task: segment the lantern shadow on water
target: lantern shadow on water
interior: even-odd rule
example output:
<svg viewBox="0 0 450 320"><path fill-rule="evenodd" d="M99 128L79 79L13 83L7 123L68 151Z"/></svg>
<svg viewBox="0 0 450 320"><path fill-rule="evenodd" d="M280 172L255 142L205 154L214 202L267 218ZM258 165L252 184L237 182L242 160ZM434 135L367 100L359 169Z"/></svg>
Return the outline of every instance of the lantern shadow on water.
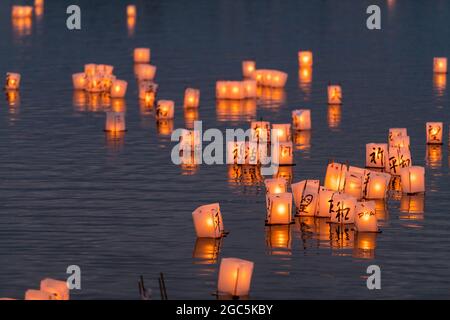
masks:
<svg viewBox="0 0 450 320"><path fill-rule="evenodd" d="M426 150L426 162L427 166L433 169L440 168L442 165L442 145L435 144L433 145L427 145Z"/></svg>
<svg viewBox="0 0 450 320"><path fill-rule="evenodd" d="M221 248L223 239L221 238L197 238L195 244L193 254L194 264L200 264L205 265L215 264L217 263Z"/></svg>
<svg viewBox="0 0 450 320"><path fill-rule="evenodd" d="M375 257L376 242L378 233L369 232L357 232L355 236L353 256L354 258L365 259L374 259Z"/></svg>
<svg viewBox="0 0 450 320"><path fill-rule="evenodd" d="M256 117L256 102L254 99L236 100L225 100L221 99L216 101L216 108L217 120L221 122L224 121L253 121Z"/></svg>

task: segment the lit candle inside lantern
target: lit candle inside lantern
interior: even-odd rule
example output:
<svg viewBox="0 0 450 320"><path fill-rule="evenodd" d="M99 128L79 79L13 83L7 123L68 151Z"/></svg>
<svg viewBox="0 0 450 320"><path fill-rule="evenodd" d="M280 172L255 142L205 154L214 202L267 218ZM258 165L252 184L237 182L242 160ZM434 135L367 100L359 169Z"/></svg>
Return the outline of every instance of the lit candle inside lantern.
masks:
<svg viewBox="0 0 450 320"><path fill-rule="evenodd" d="M358 232L378 232L378 227L375 206L375 201L368 201L366 202L357 202L355 212L355 227Z"/></svg>
<svg viewBox="0 0 450 320"><path fill-rule="evenodd" d="M170 100L160 100L157 102L157 106L155 111L157 120L158 119L173 119L174 117L174 101Z"/></svg>
<svg viewBox="0 0 450 320"><path fill-rule="evenodd" d="M293 197L296 208L296 216L313 216L316 214L319 197L320 180L305 180L291 185Z"/></svg>
<svg viewBox="0 0 450 320"><path fill-rule="evenodd" d="M13 18L31 18L33 13L33 7L31 6L27 6L13 5L12 7L12 11L11 13Z"/></svg>
<svg viewBox="0 0 450 320"><path fill-rule="evenodd" d="M342 104L342 90L340 85L329 85L328 88L328 104Z"/></svg>
<svg viewBox="0 0 450 320"><path fill-rule="evenodd" d="M127 88L127 82L123 80L116 80L112 82L110 93L111 98L124 98L126 94Z"/></svg>
<svg viewBox="0 0 450 320"><path fill-rule="evenodd" d="M313 55L311 51L299 51L298 54L298 58L299 66L302 67L312 67L313 65Z"/></svg>
<svg viewBox="0 0 450 320"><path fill-rule="evenodd" d="M344 164L336 163L332 163L328 164L326 172L324 187L327 189L335 191L341 191L344 189L345 181L345 173L348 169L348 166Z"/></svg>
<svg viewBox="0 0 450 320"><path fill-rule="evenodd" d="M212 204L206 205L201 206L195 210L192 214L195 229L197 237L214 238L220 238L223 236L224 230L223 222L221 213L219 203Z"/></svg>
<svg viewBox="0 0 450 320"><path fill-rule="evenodd" d="M85 73L77 73L72 75L73 87L77 90L81 90L85 89L85 88L87 81Z"/></svg>
<svg viewBox="0 0 450 320"><path fill-rule="evenodd" d="M231 99L237 99L237 100L246 98L245 97L245 90L242 82L240 81L229 81L228 84L228 98Z"/></svg>
<svg viewBox="0 0 450 320"><path fill-rule="evenodd" d="M363 196L363 179L364 175L360 173L356 172L348 171L346 173L345 180L344 193L345 193L354 197L357 199L361 199Z"/></svg>
<svg viewBox="0 0 450 320"><path fill-rule="evenodd" d="M132 4L128 5L127 6L127 16L130 17L136 17L137 13L137 9L135 5L130 5Z"/></svg>
<svg viewBox="0 0 450 320"><path fill-rule="evenodd" d="M52 300L53 297L52 296L50 293L39 290L36 290L30 289L25 292L25 300Z"/></svg>
<svg viewBox="0 0 450 320"><path fill-rule="evenodd" d="M199 105L200 94L200 90L191 88L186 88L184 98L184 107L187 108L197 108Z"/></svg>
<svg viewBox="0 0 450 320"><path fill-rule="evenodd" d="M285 179L283 178L276 178L274 179L266 179L264 182L266 190L266 195L275 194L286 193L287 191L287 183Z"/></svg>
<svg viewBox="0 0 450 320"><path fill-rule="evenodd" d="M402 189L403 193L412 194L418 193L425 192L425 168L418 166L413 166L409 167L400 169L400 173Z"/></svg>
<svg viewBox="0 0 450 320"><path fill-rule="evenodd" d="M390 148L389 151L389 160L386 166L386 171L391 173L393 175L399 175L399 170L402 168L408 167L412 166L411 154L409 149L407 148Z"/></svg>
<svg viewBox="0 0 450 320"><path fill-rule="evenodd" d="M55 300L69 300L70 295L69 294L69 289L67 285L66 281L61 281L48 278L41 280L40 286L40 290L48 293L52 295L54 301Z"/></svg>
<svg viewBox="0 0 450 320"><path fill-rule="evenodd" d="M21 75L17 73L13 73L9 72L6 75L5 91L6 90L19 90L20 87Z"/></svg>
<svg viewBox="0 0 450 320"><path fill-rule="evenodd" d="M375 168L385 168L389 154L388 153L388 145L384 143L369 143L367 144L366 145L366 167Z"/></svg>
<svg viewBox="0 0 450 320"><path fill-rule="evenodd" d="M157 69L156 66L144 63L139 64L135 65L135 69L136 77L139 81L148 80L152 81L155 77Z"/></svg>
<svg viewBox="0 0 450 320"><path fill-rule="evenodd" d="M246 78L251 78L256 68L256 65L255 61L254 61L247 60L242 62L242 67L243 77Z"/></svg>
<svg viewBox="0 0 450 320"><path fill-rule="evenodd" d="M427 140L427 144L442 144L443 140L443 123L441 122L427 122L426 125Z"/></svg>
<svg viewBox="0 0 450 320"><path fill-rule="evenodd" d="M135 48L134 51L134 62L137 63L150 63L150 61L151 53L150 48Z"/></svg>
<svg viewBox="0 0 450 320"><path fill-rule="evenodd" d="M354 197L344 194L335 194L332 199L333 201L330 207L331 221L333 223L345 224L349 224L354 223L355 219L355 208L357 201Z"/></svg>
<svg viewBox="0 0 450 320"><path fill-rule="evenodd" d="M252 80L244 80L243 83L243 85L245 93L245 97L248 98L255 98L257 95L257 86L256 81Z"/></svg>
<svg viewBox="0 0 450 320"><path fill-rule="evenodd" d="M363 185L364 197L367 199L384 199L386 196L388 190L389 184L391 178L390 174L384 173L379 173L372 171L366 171Z"/></svg>
<svg viewBox="0 0 450 320"><path fill-rule="evenodd" d="M277 194L271 194L267 195L267 210L266 223L267 225L288 224L292 223L292 193L279 193Z"/></svg>
<svg viewBox="0 0 450 320"><path fill-rule="evenodd" d="M230 296L239 297L248 296L249 294L254 264L253 262L236 258L222 258L219 270L218 281L218 288L217 290L219 294L232 295Z"/></svg>
<svg viewBox="0 0 450 320"><path fill-rule="evenodd" d="M118 132L122 132L126 131L125 116L124 112L116 112L112 111L110 112L106 112L106 118L105 131L108 132L114 132L112 133Z"/></svg>
<svg viewBox="0 0 450 320"><path fill-rule="evenodd" d="M288 142L292 140L291 135L291 124L272 124L272 132L277 135L279 143L280 142Z"/></svg>
<svg viewBox="0 0 450 320"><path fill-rule="evenodd" d="M299 109L292 111L293 126L295 130L310 130L311 128L311 111L308 109Z"/></svg>
<svg viewBox="0 0 450 320"><path fill-rule="evenodd" d="M447 73L447 58L445 57L435 57L433 61L433 69L434 73Z"/></svg>

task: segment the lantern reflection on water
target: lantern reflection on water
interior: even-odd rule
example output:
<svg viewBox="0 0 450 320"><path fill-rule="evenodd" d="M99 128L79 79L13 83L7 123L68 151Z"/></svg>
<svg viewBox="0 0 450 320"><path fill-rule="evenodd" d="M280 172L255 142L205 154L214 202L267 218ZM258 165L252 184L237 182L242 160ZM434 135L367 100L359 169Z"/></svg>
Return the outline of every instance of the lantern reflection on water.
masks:
<svg viewBox="0 0 450 320"><path fill-rule="evenodd" d="M305 151L310 149L311 145L311 133L310 129L305 131L295 131L293 137L296 150L301 150ZM301 154L305 156L306 153Z"/></svg>
<svg viewBox="0 0 450 320"><path fill-rule="evenodd" d="M133 54L135 63L146 63L146 64L150 63L150 61L151 53L150 48L135 48Z"/></svg>
<svg viewBox="0 0 450 320"><path fill-rule="evenodd" d="M243 100L216 100L216 109L217 117L218 121L250 121L256 118L256 101L253 99L247 99Z"/></svg>
<svg viewBox="0 0 450 320"><path fill-rule="evenodd" d="M272 225L291 224L293 220L292 219L292 193L280 193L278 194L271 194L267 195L267 201L268 203L267 208L266 225Z"/></svg>
<svg viewBox="0 0 450 320"><path fill-rule="evenodd" d="M388 145L385 143L369 143L367 144L366 145L366 167L379 168L385 168L387 160L388 154Z"/></svg>
<svg viewBox="0 0 450 320"><path fill-rule="evenodd" d="M185 108L184 110L184 114L185 124L186 128L191 129L194 127L194 122L198 120L199 118L199 113L198 108Z"/></svg>
<svg viewBox="0 0 450 320"><path fill-rule="evenodd" d="M332 197L330 207L331 222L333 223L346 224L350 224L354 223L355 219L355 207L357 202L356 198L349 195L343 194L336 194Z"/></svg>
<svg viewBox="0 0 450 320"><path fill-rule="evenodd" d="M20 95L19 91L15 90L8 90L5 93L7 103L11 108L20 106Z"/></svg>
<svg viewBox="0 0 450 320"><path fill-rule="evenodd" d="M443 123L441 122L427 122L426 124L426 128L427 144L442 144L443 140Z"/></svg>
<svg viewBox="0 0 450 320"><path fill-rule="evenodd" d="M354 246L353 257L363 259L375 259L376 239L378 234L374 232L358 232L355 236L355 241Z"/></svg>
<svg viewBox="0 0 450 320"><path fill-rule="evenodd" d="M436 168L441 167L442 163L442 146L440 145L434 144L430 145L427 145L426 154L426 160L427 166L431 167L432 168Z"/></svg>
<svg viewBox="0 0 450 320"><path fill-rule="evenodd" d="M216 264L220 251L222 243L222 238L197 238L195 244L193 254L193 258L196 259L195 264Z"/></svg>
<svg viewBox="0 0 450 320"><path fill-rule="evenodd" d="M266 227L266 236L265 234L267 248L271 251L268 252L273 255L291 255L291 247L292 243L291 234L291 225L276 225L274 226L270 226Z"/></svg>
<svg viewBox="0 0 450 320"><path fill-rule="evenodd" d="M32 25L33 21L31 17L24 17L20 18L15 18L11 19L12 25L13 30L15 35L19 37L31 35L32 31Z"/></svg>
<svg viewBox="0 0 450 320"><path fill-rule="evenodd" d="M220 207L218 203L213 203L215 204L204 205L197 208L192 214L195 229L197 237L204 238L221 238L224 234L224 230L222 216L220 211Z"/></svg>
<svg viewBox="0 0 450 320"><path fill-rule="evenodd" d="M246 78L251 78L256 68L256 64L255 61L247 60L242 62L242 67L243 77Z"/></svg>
<svg viewBox="0 0 450 320"><path fill-rule="evenodd" d="M433 72L436 73L447 73L447 58L445 57L435 57L433 60Z"/></svg>
<svg viewBox="0 0 450 320"><path fill-rule="evenodd" d="M224 99L239 100L244 99L246 98L246 94L245 89L243 83L243 81L217 81L216 84L216 99Z"/></svg>
<svg viewBox="0 0 450 320"><path fill-rule="evenodd" d="M404 168L400 169L400 173L402 188L403 193L411 194L425 192L425 168L417 166L411 166L413 167Z"/></svg>
<svg viewBox="0 0 450 320"><path fill-rule="evenodd" d="M333 162L328 164L326 172L324 187L327 189L335 191L341 191L344 189L345 183L345 172L348 171L348 165Z"/></svg>
<svg viewBox="0 0 450 320"><path fill-rule="evenodd" d="M263 184L264 178L261 174L261 170L258 166L248 165L228 165L228 180L231 185L237 184L238 185L251 186Z"/></svg>
<svg viewBox="0 0 450 320"><path fill-rule="evenodd" d="M184 100L184 107L187 108L196 108L199 106L200 96L200 90L191 88L187 88L185 89Z"/></svg>
<svg viewBox="0 0 450 320"><path fill-rule="evenodd" d="M280 142L288 142L292 140L291 133L291 124L272 124L272 132L277 135L279 143Z"/></svg>
<svg viewBox="0 0 450 320"><path fill-rule="evenodd" d="M17 73L13 73L9 72L6 74L5 90L19 90L20 87L21 75Z"/></svg>
<svg viewBox="0 0 450 320"><path fill-rule="evenodd" d="M310 130L311 128L311 111L308 109L299 109L292 111L293 126L295 130Z"/></svg>
<svg viewBox="0 0 450 320"><path fill-rule="evenodd" d="M327 113L328 119L328 125L330 129L336 129L340 126L342 114L341 107L341 105L335 105L337 104L333 105L328 105L328 115Z"/></svg>
<svg viewBox="0 0 450 320"><path fill-rule="evenodd" d="M278 145L278 149L276 149L272 148L272 160L274 163L278 163L280 165L292 165L293 163L293 143L291 142L279 142Z"/></svg>
<svg viewBox="0 0 450 320"><path fill-rule="evenodd" d="M369 199L384 199L386 196L388 190L389 184L391 177L389 174L379 172L379 173L372 171L367 171L364 178L363 189L364 194L364 198Z"/></svg>
<svg viewBox="0 0 450 320"><path fill-rule="evenodd" d="M253 262L236 258L222 258L219 270L218 281L218 288L217 290L219 294L223 294L230 295L234 297L239 297L246 296L249 294L254 265Z"/></svg>
<svg viewBox="0 0 450 320"><path fill-rule="evenodd" d="M174 123L172 119L167 120L161 119L160 119L156 121L156 123L157 133L162 136L170 136L172 132L174 127Z"/></svg>
<svg viewBox="0 0 450 320"><path fill-rule="evenodd" d="M355 232L353 228L349 226L340 224L330 224L330 244L332 249L350 249L354 247L355 236Z"/></svg>
<svg viewBox="0 0 450 320"><path fill-rule="evenodd" d="M384 199L377 199L372 201L376 202L375 203L375 211L378 223L380 226L384 226L388 225L389 219L389 212L387 206L387 201Z"/></svg>
<svg viewBox="0 0 450 320"><path fill-rule="evenodd" d="M158 100L155 112L156 119L160 119L169 120L174 118L174 102L171 100Z"/></svg>
<svg viewBox="0 0 450 320"><path fill-rule="evenodd" d="M292 181L293 175L293 167L291 166L280 166L277 171L273 176L275 178L284 178L289 185Z"/></svg>
<svg viewBox="0 0 450 320"><path fill-rule="evenodd" d="M291 185L292 192L296 209L296 216L313 216L316 214L319 197L320 180L305 180Z"/></svg>
<svg viewBox="0 0 450 320"><path fill-rule="evenodd" d="M378 227L376 213L376 205L374 201L368 201L364 202L357 202L355 209L355 227L358 232L378 232Z"/></svg>
<svg viewBox="0 0 450 320"><path fill-rule="evenodd" d="M445 74L434 74L433 77L433 82L434 88L439 96L441 96L443 95L446 88L446 79L447 75Z"/></svg>
<svg viewBox="0 0 450 320"><path fill-rule="evenodd" d="M328 104L333 105L338 105L342 104L342 90L340 85L329 85L328 88Z"/></svg>
<svg viewBox="0 0 450 320"><path fill-rule="evenodd" d="M311 87L313 71L312 67L300 67L298 72L299 82L300 87L305 94L309 95L311 92Z"/></svg>
<svg viewBox="0 0 450 320"><path fill-rule="evenodd" d="M410 195L403 194L400 201L400 209L399 207L400 212L415 215L422 215L424 214L425 202L425 196L423 193L422 193Z"/></svg>
<svg viewBox="0 0 450 320"><path fill-rule="evenodd" d="M70 295L69 294L69 289L66 281L61 281L48 278L41 280L40 286L40 290L48 293L52 296L52 300L69 300Z"/></svg>

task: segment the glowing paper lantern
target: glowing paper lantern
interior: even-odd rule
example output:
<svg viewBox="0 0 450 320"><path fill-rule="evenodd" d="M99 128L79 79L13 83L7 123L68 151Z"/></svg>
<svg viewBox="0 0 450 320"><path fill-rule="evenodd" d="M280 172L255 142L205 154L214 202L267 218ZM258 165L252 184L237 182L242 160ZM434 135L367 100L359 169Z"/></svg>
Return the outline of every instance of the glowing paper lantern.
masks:
<svg viewBox="0 0 450 320"><path fill-rule="evenodd" d="M134 51L134 62L137 63L143 63L147 64L151 62L150 61L151 53L150 48L135 48Z"/></svg>
<svg viewBox="0 0 450 320"><path fill-rule="evenodd" d="M313 53L310 51L299 51L298 54L298 58L299 66L302 67L312 67L313 65Z"/></svg>
<svg viewBox="0 0 450 320"><path fill-rule="evenodd" d="M326 173L324 186L327 189L335 191L341 191L344 189L345 181L345 173L348 169L348 165L333 162L333 163L328 164Z"/></svg>
<svg viewBox="0 0 450 320"><path fill-rule="evenodd" d="M384 199L386 196L388 190L389 184L391 177L388 173L380 173L372 171L366 171L364 179L363 187L364 197L367 199Z"/></svg>
<svg viewBox="0 0 450 320"><path fill-rule="evenodd" d="M157 120L158 119L173 119L174 117L174 102L171 100L160 100L157 102L157 106L155 111Z"/></svg>
<svg viewBox="0 0 450 320"><path fill-rule="evenodd" d="M284 224L288 224L292 223L292 193L280 193L278 194L269 194L267 197L268 205L267 209L266 224L269 225Z"/></svg>
<svg viewBox="0 0 450 320"><path fill-rule="evenodd" d="M262 141L266 142L270 141L270 122L266 121L252 121L251 124L251 141L259 142Z"/></svg>
<svg viewBox="0 0 450 320"><path fill-rule="evenodd" d="M111 86L110 93L111 98L124 98L126 94L127 88L127 82L123 80L115 80L112 84Z"/></svg>
<svg viewBox="0 0 450 320"><path fill-rule="evenodd" d="M435 57L433 61L433 69L434 73L447 73L447 58L445 57Z"/></svg>
<svg viewBox="0 0 450 320"><path fill-rule="evenodd" d="M407 129L405 128L390 128L389 131L388 141L389 143L389 147L393 147L393 144L392 144L395 138L403 136L408 136Z"/></svg>
<svg viewBox="0 0 450 320"><path fill-rule="evenodd" d="M242 67L243 77L246 78L251 78L256 68L256 65L255 61L254 61L247 60L242 62Z"/></svg>
<svg viewBox="0 0 450 320"><path fill-rule="evenodd" d="M355 208L357 201L354 197L344 194L335 194L332 199L332 202L330 207L331 221L333 223L345 224L349 224L354 223L355 219Z"/></svg>
<svg viewBox="0 0 450 320"><path fill-rule="evenodd" d="M52 294L44 291L30 289L25 292L25 300L53 300L53 298Z"/></svg>
<svg viewBox="0 0 450 320"><path fill-rule="evenodd" d="M139 99L143 100L145 101L147 105L149 105L153 106L154 100L155 102L158 86L159 85L151 81L140 81L139 84L139 90L138 88L139 95Z"/></svg>
<svg viewBox="0 0 450 320"><path fill-rule="evenodd" d="M85 73L77 73L72 75L73 87L77 90L84 90L87 82L86 78Z"/></svg>
<svg viewBox="0 0 450 320"><path fill-rule="evenodd" d="M253 73L253 79L256 80L257 84L261 86L265 86L275 88L282 88L285 86L287 79L287 73L282 72L277 70L259 69Z"/></svg>
<svg viewBox="0 0 450 320"><path fill-rule="evenodd" d="M293 126L295 130L310 130L311 128L311 111L308 109L299 109L292 111Z"/></svg>
<svg viewBox="0 0 450 320"><path fill-rule="evenodd" d="M441 122L427 122L426 124L427 144L442 144L443 140L443 123Z"/></svg>
<svg viewBox="0 0 450 320"><path fill-rule="evenodd" d="M287 191L287 183L285 179L283 178L277 178L275 179L266 179L264 182L266 190L266 195L275 194L286 193Z"/></svg>
<svg viewBox="0 0 450 320"><path fill-rule="evenodd" d="M363 185L364 175L363 173L355 172L348 170L350 171L346 171L345 176L345 180L344 193L352 196L356 198L356 199L360 199L363 198Z"/></svg>
<svg viewBox="0 0 450 320"><path fill-rule="evenodd" d="M425 192L425 168L417 166L411 166L413 167L404 168L400 169L400 173L402 189L403 193L412 194L418 193Z"/></svg>
<svg viewBox="0 0 450 320"><path fill-rule="evenodd" d="M386 166L388 155L389 157L388 145L383 143L370 143L366 144L366 167L375 168L385 168Z"/></svg>
<svg viewBox="0 0 450 320"><path fill-rule="evenodd" d="M319 201L319 196L320 180L305 180L291 185L292 192L296 209L296 216L313 216L316 214L318 201Z"/></svg>
<svg viewBox="0 0 450 320"><path fill-rule="evenodd" d="M148 80L152 81L155 77L156 72L157 70L156 66L151 65L146 63L140 63L142 64L138 64L135 66L135 70L136 76L139 81Z"/></svg>
<svg viewBox="0 0 450 320"><path fill-rule="evenodd" d="M12 73L8 72L6 75L5 90L19 90L20 87L21 75L17 73Z"/></svg>
<svg viewBox="0 0 450 320"><path fill-rule="evenodd" d="M292 165L293 163L293 143L291 142L279 142L278 153L278 164L281 165Z"/></svg>
<svg viewBox="0 0 450 320"><path fill-rule="evenodd" d="M126 131L125 116L124 112L119 112L109 111L111 112L106 112L106 118L105 131L108 132L122 132Z"/></svg>
<svg viewBox="0 0 450 320"><path fill-rule="evenodd" d="M214 238L219 238L223 236L224 231L223 222L220 210L220 207L218 203L206 205L201 206L195 210L192 214L194 225L196 231L197 237Z"/></svg>
<svg viewBox="0 0 450 320"><path fill-rule="evenodd" d="M249 294L254 264L253 262L236 258L222 258L219 270L218 283L218 294L224 294L231 295L237 297L247 296Z"/></svg>
<svg viewBox="0 0 450 320"><path fill-rule="evenodd" d="M357 202L355 210L355 227L358 232L378 232L377 217L376 218L375 201L368 201L366 202Z"/></svg>
<svg viewBox="0 0 450 320"><path fill-rule="evenodd" d="M200 94L200 90L191 88L186 88L184 96L184 107L187 108L197 108L199 105Z"/></svg>
<svg viewBox="0 0 450 320"><path fill-rule="evenodd" d="M335 191L326 189L327 188L321 187L319 189L319 200L318 200L316 216L321 217L330 218L331 216L331 210L333 203L333 197L336 193Z"/></svg>
<svg viewBox="0 0 450 320"><path fill-rule="evenodd" d="M248 98L255 98L257 95L257 85L256 81L252 80L245 80L242 82L243 88L244 86L245 97Z"/></svg>
<svg viewBox="0 0 450 320"><path fill-rule="evenodd" d="M411 154L409 149L407 148L390 148L389 151L389 160L386 166L386 171L390 172L393 175L399 175L399 169L404 168L412 166Z"/></svg>
<svg viewBox="0 0 450 320"><path fill-rule="evenodd" d="M292 140L291 133L291 124L272 124L272 132L277 135L279 143L280 142L288 142Z"/></svg>
<svg viewBox="0 0 450 320"><path fill-rule="evenodd" d="M127 6L127 16L130 17L136 17L137 11L137 9L135 5L130 5L132 4L128 5Z"/></svg>
<svg viewBox="0 0 450 320"><path fill-rule="evenodd" d="M89 63L91 64L85 64L84 67L84 72L88 77L95 76L97 73L97 65L95 64Z"/></svg>
<svg viewBox="0 0 450 320"><path fill-rule="evenodd" d="M69 294L69 289L67 285L66 281L61 281L48 278L41 280L40 286L40 290L47 293L51 294L54 300L69 300L70 295Z"/></svg>
<svg viewBox="0 0 450 320"><path fill-rule="evenodd" d="M31 6L25 6L17 5L13 5L12 8L11 14L13 18L31 18L33 14L33 7Z"/></svg>
<svg viewBox="0 0 450 320"><path fill-rule="evenodd" d="M390 148L405 148L409 149L410 147L410 137L406 135L407 136L398 136L393 138L390 144Z"/></svg>
<svg viewBox="0 0 450 320"><path fill-rule="evenodd" d="M86 87L85 86L86 91L93 93L98 93L104 91L104 88L103 77L96 75L92 76L90 76L87 78Z"/></svg>
<svg viewBox="0 0 450 320"><path fill-rule="evenodd" d="M219 99L231 99L240 100L245 98L246 94L244 86L242 81L217 81L216 84L216 98Z"/></svg>
<svg viewBox="0 0 450 320"><path fill-rule="evenodd" d="M342 104L342 90L340 85L329 85L328 88L328 104L338 104L338 105Z"/></svg>

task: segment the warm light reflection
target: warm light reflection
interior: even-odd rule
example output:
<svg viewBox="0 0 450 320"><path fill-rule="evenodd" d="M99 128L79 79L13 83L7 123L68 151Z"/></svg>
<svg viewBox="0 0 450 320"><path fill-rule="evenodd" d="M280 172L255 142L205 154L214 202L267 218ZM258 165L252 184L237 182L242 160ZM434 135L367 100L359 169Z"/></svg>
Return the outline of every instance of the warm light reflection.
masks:
<svg viewBox="0 0 450 320"><path fill-rule="evenodd" d="M447 74L443 73L439 73L441 74L434 74L433 77L433 81L434 89L438 97L439 96L443 96L446 88L446 80Z"/></svg>
<svg viewBox="0 0 450 320"><path fill-rule="evenodd" d="M266 227L266 246L269 251L269 254L274 255L291 255L291 247L292 243L291 234L291 225L278 225L276 226L270 226Z"/></svg>
<svg viewBox="0 0 450 320"><path fill-rule="evenodd" d="M16 107L20 106L20 95L19 91L15 90L8 90L5 92L6 100L9 106L13 108Z"/></svg>
<svg viewBox="0 0 450 320"><path fill-rule="evenodd" d="M442 166L442 145L436 145L427 145L426 154L426 162L427 166L434 169L439 168Z"/></svg>
<svg viewBox="0 0 450 320"><path fill-rule="evenodd" d="M312 131L309 130L305 131L295 131L294 134L294 142L296 150L300 150L307 151L310 149L311 145L311 132Z"/></svg>
<svg viewBox="0 0 450 320"><path fill-rule="evenodd" d="M375 259L376 240L378 235L377 233L359 232L356 233L354 246L353 257L363 259Z"/></svg>
<svg viewBox="0 0 450 320"><path fill-rule="evenodd" d="M113 152L117 152L121 150L122 150L124 143L125 132L110 131L106 132L105 131L106 143L106 144L109 150Z"/></svg>
<svg viewBox="0 0 450 320"><path fill-rule="evenodd" d="M378 200L374 200L375 204L375 212L378 223L380 226L384 226L388 225L389 219L389 213L386 200L384 199L376 199Z"/></svg>
<svg viewBox="0 0 450 320"><path fill-rule="evenodd" d="M256 117L256 101L252 99L247 99L243 100L216 100L216 112L218 121L253 121Z"/></svg>
<svg viewBox="0 0 450 320"><path fill-rule="evenodd" d="M126 104L125 99L119 98L113 98L115 99L111 99L111 110L115 112L125 112L126 110Z"/></svg>
<svg viewBox="0 0 450 320"><path fill-rule="evenodd" d="M404 213L408 213L410 215L401 215L401 218L404 219L422 220L423 218L425 203L425 195L423 194L407 195L403 194L400 203L400 212Z"/></svg>
<svg viewBox="0 0 450 320"><path fill-rule="evenodd" d="M261 171L259 166L249 165L228 165L228 181L231 186L239 185L246 186L254 186L261 185L265 178L261 175Z"/></svg>
<svg viewBox="0 0 450 320"><path fill-rule="evenodd" d="M127 24L128 34L129 36L133 36L135 31L136 21L136 17L132 16L128 16L127 19Z"/></svg>
<svg viewBox="0 0 450 320"><path fill-rule="evenodd" d="M19 37L27 36L31 35L32 31L32 18L30 17L25 17L21 18L14 18L10 21L12 21L12 26L14 34Z"/></svg>
<svg viewBox="0 0 450 320"><path fill-rule="evenodd" d="M341 109L341 105L328 105L328 125L330 129L335 129L339 128L341 121L342 113Z"/></svg>
<svg viewBox="0 0 450 320"><path fill-rule="evenodd" d="M194 264L216 264L219 256L222 243L222 238L217 239L213 238L197 238L195 244L194 250L193 252Z"/></svg>
<svg viewBox="0 0 450 320"><path fill-rule="evenodd" d="M193 129L194 127L194 122L198 120L199 118L199 113L198 108L186 108L184 109L185 127L188 129Z"/></svg>
<svg viewBox="0 0 450 320"><path fill-rule="evenodd" d="M162 136L171 136L174 127L174 123L173 119L169 120L157 120L156 123L157 133Z"/></svg>
<svg viewBox="0 0 450 320"><path fill-rule="evenodd" d="M311 85L312 81L313 71L312 67L302 67L298 69L299 86L301 90L302 90L305 95L309 96L311 93Z"/></svg>
<svg viewBox="0 0 450 320"><path fill-rule="evenodd" d="M199 168L199 165L194 152L189 152L191 153L183 153L180 157L181 162L180 167L182 171L182 175L193 175L197 173Z"/></svg>
<svg viewBox="0 0 450 320"><path fill-rule="evenodd" d="M257 97L263 104L268 105L272 107L279 107L279 104L283 103L286 99L285 94L285 90L282 88L275 88L257 86Z"/></svg>
<svg viewBox="0 0 450 320"><path fill-rule="evenodd" d="M331 224L330 229L330 244L333 249L350 249L354 247L355 233L354 228L350 226L338 224Z"/></svg>

